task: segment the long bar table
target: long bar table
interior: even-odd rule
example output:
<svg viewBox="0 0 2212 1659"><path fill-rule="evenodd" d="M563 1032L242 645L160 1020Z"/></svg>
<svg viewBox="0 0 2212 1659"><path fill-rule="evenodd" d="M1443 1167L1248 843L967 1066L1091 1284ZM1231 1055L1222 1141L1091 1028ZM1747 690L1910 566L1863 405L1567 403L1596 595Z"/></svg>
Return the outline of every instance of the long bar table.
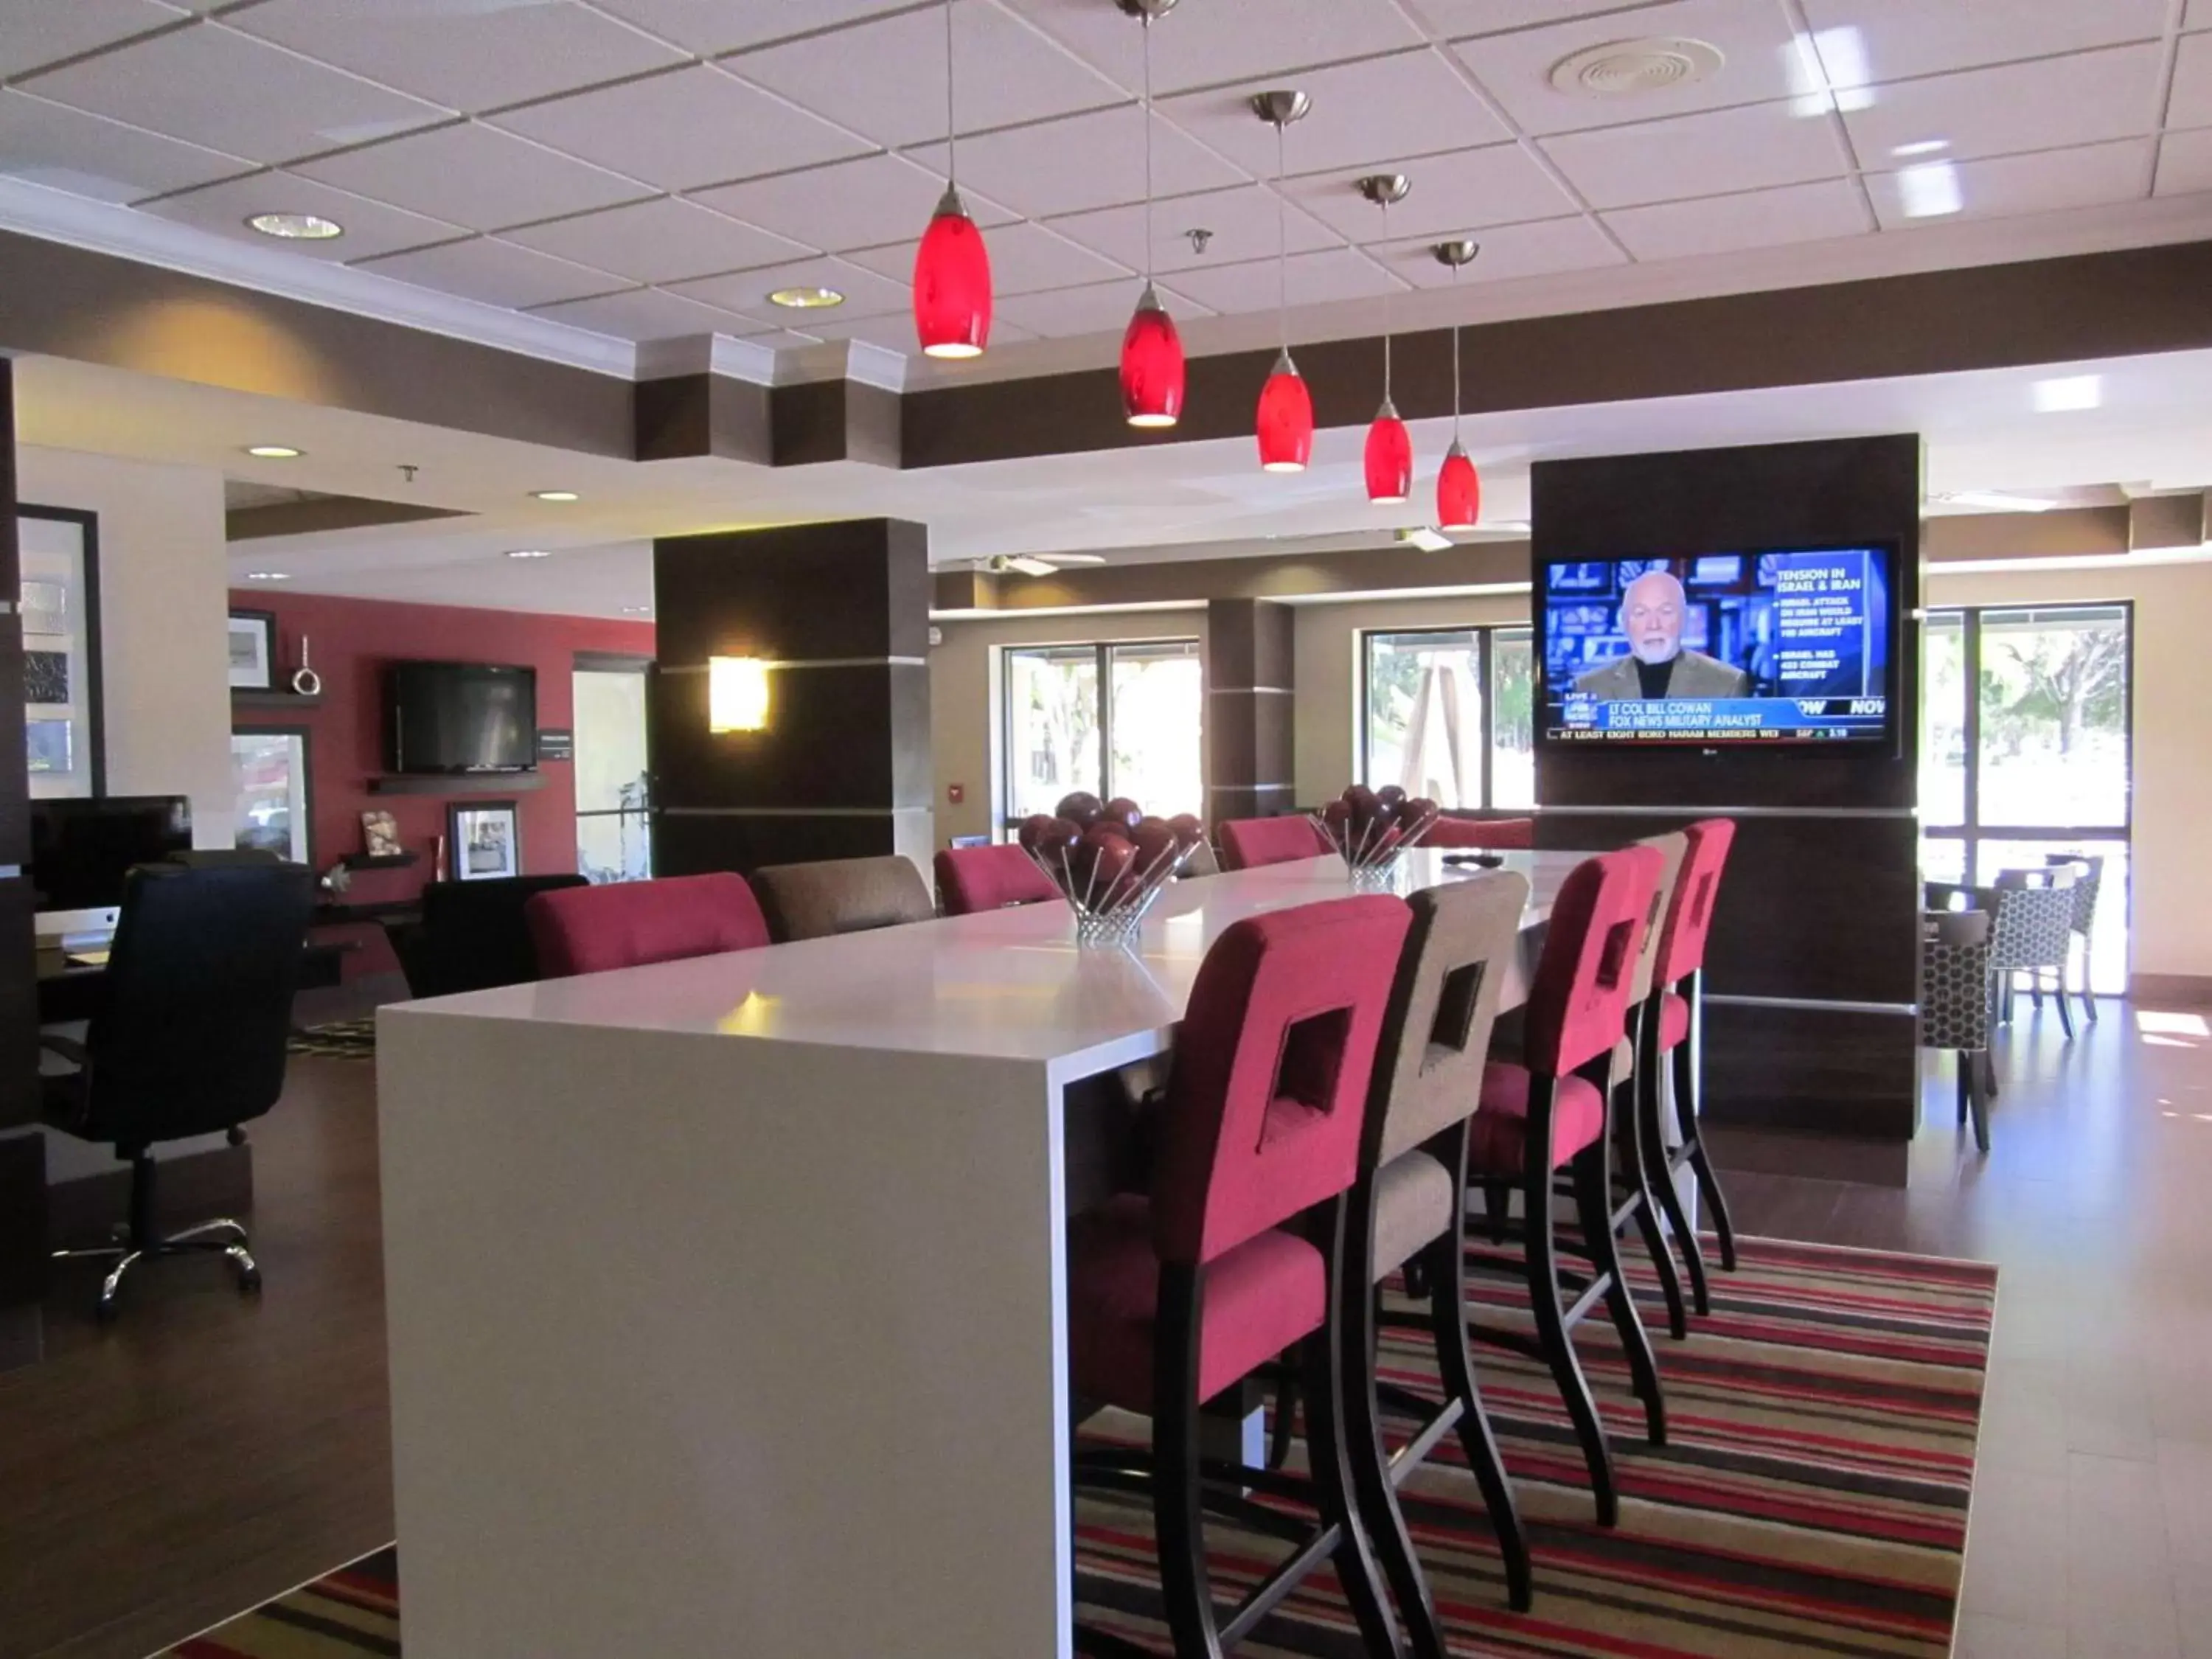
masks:
<svg viewBox="0 0 2212 1659"><path fill-rule="evenodd" d="M1078 947L1066 907L1048 904L384 1008L378 1018L378 1080L396 1493L408 1659L1065 1659L1072 1611L1065 1255L1070 1085L1167 1052L1206 946L1237 919L1352 890L1333 857L1174 884L1129 949ZM1576 854L1506 854L1532 881L1523 958ZM1402 865L1400 890L1473 875L1417 850ZM1522 1000L1525 959L1504 1000Z"/></svg>

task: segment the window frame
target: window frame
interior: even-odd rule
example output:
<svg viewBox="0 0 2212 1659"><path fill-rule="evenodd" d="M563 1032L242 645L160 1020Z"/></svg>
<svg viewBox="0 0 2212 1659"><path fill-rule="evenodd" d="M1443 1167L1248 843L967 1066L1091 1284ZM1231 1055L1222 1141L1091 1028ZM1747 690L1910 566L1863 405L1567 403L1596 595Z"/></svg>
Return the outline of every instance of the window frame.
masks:
<svg viewBox="0 0 2212 1659"><path fill-rule="evenodd" d="M1373 641L1379 637L1395 641L1421 637L1474 635L1480 697L1479 751L1480 805L1450 809L1460 811L1526 813L1535 809L1531 805L1501 809L1495 800L1496 703L1495 659L1496 635L1519 635L1534 651L1534 623L1523 622L1358 629L1358 672L1355 691L1355 776L1364 781L1370 777L1371 730L1370 702L1373 675Z"/></svg>
<svg viewBox="0 0 2212 1659"><path fill-rule="evenodd" d="M1094 659L1095 722L1097 734L1100 774L1096 790L1103 800L1114 796L1113 696L1112 672L1114 653L1120 650L1141 650L1186 646L1201 664L1200 714L1204 719L1203 641L1198 635L1170 635L1162 636L1066 641L1033 641L998 646L996 684L999 696L999 760L995 816L1001 830L1017 829L1023 818L1012 809L1018 796L1013 772L1018 762L1011 659L1022 653L1093 652Z"/></svg>

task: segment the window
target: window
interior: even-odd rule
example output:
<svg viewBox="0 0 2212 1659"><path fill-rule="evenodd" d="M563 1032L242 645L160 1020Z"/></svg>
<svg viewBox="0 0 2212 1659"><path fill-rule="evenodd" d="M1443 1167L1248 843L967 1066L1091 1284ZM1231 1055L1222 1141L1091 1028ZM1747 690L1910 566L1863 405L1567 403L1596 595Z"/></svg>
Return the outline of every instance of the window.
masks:
<svg viewBox="0 0 2212 1659"><path fill-rule="evenodd" d="M594 884L643 879L651 874L651 828L646 749L647 659L611 653L579 653L573 672L573 732L577 841L577 870Z"/></svg>
<svg viewBox="0 0 2212 1659"><path fill-rule="evenodd" d="M1983 608L1930 611L1923 633L1921 806L1923 872L1930 878L1991 883L2002 869L2042 864L2048 854L2075 852L2104 856L2104 874L2091 951L2091 984L2100 994L2119 994L2126 986L2130 841L2131 836L2131 608L2124 604Z"/></svg>
<svg viewBox="0 0 2212 1659"><path fill-rule="evenodd" d="M1531 702L1533 693L1532 635L1528 628L1518 627L1363 633L1359 775L1370 788L1393 784L1451 809L1529 807L1534 805Z"/></svg>
<svg viewBox="0 0 2212 1659"><path fill-rule="evenodd" d="M1200 743L1203 708L1201 653L1196 640L1164 640L1081 645L1007 647L1003 653L1005 821L1009 826L1032 814L1050 812L1065 794L1082 789L1105 798L1125 794L1159 817L1202 811Z"/></svg>

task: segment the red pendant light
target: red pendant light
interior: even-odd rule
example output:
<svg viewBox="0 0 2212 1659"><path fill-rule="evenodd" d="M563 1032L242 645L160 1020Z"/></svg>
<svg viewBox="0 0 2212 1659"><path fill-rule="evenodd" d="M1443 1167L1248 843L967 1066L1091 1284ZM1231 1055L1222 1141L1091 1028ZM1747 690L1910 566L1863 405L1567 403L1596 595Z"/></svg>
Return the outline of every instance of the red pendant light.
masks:
<svg viewBox="0 0 2212 1659"><path fill-rule="evenodd" d="M1286 348L1280 352L1261 395L1256 413L1256 432L1261 469L1277 473L1304 471L1310 459L1314 432L1314 416L1310 394Z"/></svg>
<svg viewBox="0 0 2212 1659"><path fill-rule="evenodd" d="M1471 530L1478 525L1480 503L1480 479L1459 436L1462 401L1460 353L1460 325L1455 309L1452 328L1452 352L1454 437L1438 477L1437 497L1438 528L1445 530ZM1455 289L1460 270L1477 255L1480 246L1471 239L1437 243L1432 251L1438 260L1451 267Z"/></svg>
<svg viewBox="0 0 2212 1659"><path fill-rule="evenodd" d="M1386 288L1382 300L1384 376L1382 404L1366 436L1364 456L1364 477L1369 501L1377 504L1400 504L1409 499L1413 482L1413 459L1410 434L1396 411L1392 394L1392 342L1389 291ZM1357 185L1361 193L1381 209L1383 223L1382 241L1388 243L1388 207L1405 198L1411 183L1404 174L1374 174L1361 179Z"/></svg>
<svg viewBox="0 0 2212 1659"><path fill-rule="evenodd" d="M1180 418L1186 384L1185 356L1176 325L1148 281L1126 331L1121 354L1120 377L1126 421L1132 427L1154 429L1173 428Z"/></svg>
<svg viewBox="0 0 2212 1659"><path fill-rule="evenodd" d="M1478 472L1461 442L1455 438L1448 452L1437 479L1437 527L1447 530L1475 528L1480 518L1480 485Z"/></svg>
<svg viewBox="0 0 2212 1659"><path fill-rule="evenodd" d="M913 283L913 305L917 333L923 354L938 358L968 358L980 356L987 347L994 304L989 261L981 232L965 210L955 184L956 127L953 113L953 42L951 0L945 0L948 164L946 188L917 251Z"/></svg>
<svg viewBox="0 0 2212 1659"><path fill-rule="evenodd" d="M1261 468L1271 472L1303 471L1310 462L1315 430L1311 398L1290 353L1287 342L1287 240L1282 183L1285 176L1283 137L1286 125L1305 115L1310 106L1307 94L1293 89L1279 89L1256 94L1250 101L1255 113L1275 128L1278 140L1279 324L1282 342L1276 362L1261 393L1255 416L1255 431Z"/></svg>
<svg viewBox="0 0 2212 1659"><path fill-rule="evenodd" d="M1140 108L1145 131L1145 286L1124 335L1120 362L1120 379L1125 418L1130 427L1146 429L1172 428L1179 421L1186 387L1186 361L1175 323L1158 298L1151 276L1152 256L1152 163L1149 30L1153 16L1172 8L1176 0L1133 0L1123 8L1134 10L1144 27L1144 96Z"/></svg>

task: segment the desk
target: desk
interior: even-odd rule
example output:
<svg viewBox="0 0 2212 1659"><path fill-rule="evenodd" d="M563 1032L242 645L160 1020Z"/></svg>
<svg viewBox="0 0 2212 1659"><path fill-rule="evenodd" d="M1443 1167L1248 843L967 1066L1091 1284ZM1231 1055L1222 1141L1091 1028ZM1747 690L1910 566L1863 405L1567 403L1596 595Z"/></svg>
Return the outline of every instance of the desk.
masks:
<svg viewBox="0 0 2212 1659"><path fill-rule="evenodd" d="M397 1006L379 1013L379 1092L395 1479L410 1659L577 1659L617 1652L679 1659L774 1655L816 1659L1047 1659L1067 1654L1071 1605L1064 1249L1068 1085L1168 1050L1207 945L1235 920L1349 891L1340 862L1319 859L1176 884L1131 951L1077 948L1065 906L1040 906ZM1506 861L1532 878L1523 957L1576 854L1517 853ZM1431 853L1415 852L1401 880L1421 886L1459 878Z"/></svg>
<svg viewBox="0 0 2212 1659"><path fill-rule="evenodd" d="M97 1006L106 972L105 963L75 963L60 949L40 949L35 954L39 1024L46 1026L88 1019ZM353 940L320 943L311 940L304 945L299 988L307 990L339 984L342 956L360 947ZM106 946L99 946L96 952L104 954Z"/></svg>

